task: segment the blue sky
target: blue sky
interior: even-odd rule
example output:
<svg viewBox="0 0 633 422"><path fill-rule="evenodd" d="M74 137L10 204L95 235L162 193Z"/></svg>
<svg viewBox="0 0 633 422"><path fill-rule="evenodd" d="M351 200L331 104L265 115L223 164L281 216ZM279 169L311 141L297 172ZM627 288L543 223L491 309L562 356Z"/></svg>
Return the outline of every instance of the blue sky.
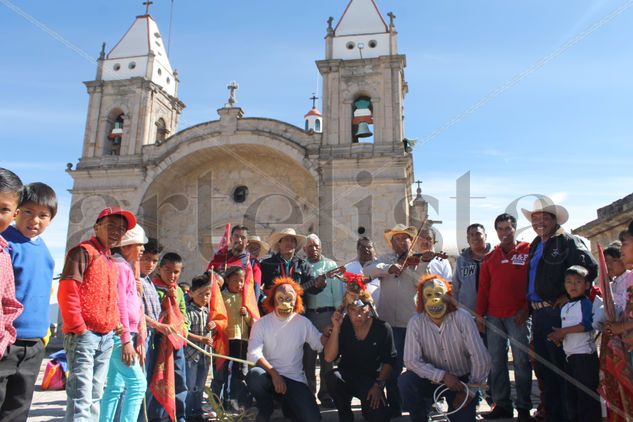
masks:
<svg viewBox="0 0 633 422"><path fill-rule="evenodd" d="M523 2L464 0L445 1L377 0L381 13L395 12L400 53L407 55L406 79L410 89L405 101L405 135L419 140L414 152L415 177L424 181L423 192L439 200L439 212L432 212L432 218L444 221L439 227L449 250L465 239L456 229L454 199L457 179L469 171L471 195L485 198L472 200L470 218L488 225L491 241L497 241L491 226L493 219L518 197L531 194L550 194L570 210L568 229L575 228L595 218L595 210L632 192L633 78L633 1L572 0ZM64 172L66 162L76 162L81 153L88 96L82 82L94 79L100 45L104 40L110 50L144 8L139 1L92 1L38 2L0 0L0 8L5 36L0 69L0 120L2 124L0 166L12 169L26 182L43 181L53 186L60 196L61 210L45 237L58 261L63 257L72 179ZM339 19L348 1L299 2L295 0L215 2L175 0L171 36L171 64L180 74L179 98L187 105L179 129L217 118L216 110L226 102L228 81L239 81L238 102L248 117L270 117L301 126L319 77L314 61L323 57L327 16ZM170 1L155 1L151 12L166 40L169 30ZM525 198L519 205L529 207L533 199Z"/></svg>

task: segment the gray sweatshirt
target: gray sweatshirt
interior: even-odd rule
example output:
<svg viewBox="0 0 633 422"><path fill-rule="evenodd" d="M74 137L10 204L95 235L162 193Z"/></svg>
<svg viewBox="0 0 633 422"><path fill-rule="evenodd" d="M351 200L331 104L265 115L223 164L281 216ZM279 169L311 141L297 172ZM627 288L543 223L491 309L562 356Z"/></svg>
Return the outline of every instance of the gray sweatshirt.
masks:
<svg viewBox="0 0 633 422"><path fill-rule="evenodd" d="M474 312L477 300L478 280L481 262L482 259L474 256L470 247L463 249L456 261L456 265L452 280L453 290L453 296L464 309L470 312ZM491 250L491 245L487 243L485 252L486 256Z"/></svg>

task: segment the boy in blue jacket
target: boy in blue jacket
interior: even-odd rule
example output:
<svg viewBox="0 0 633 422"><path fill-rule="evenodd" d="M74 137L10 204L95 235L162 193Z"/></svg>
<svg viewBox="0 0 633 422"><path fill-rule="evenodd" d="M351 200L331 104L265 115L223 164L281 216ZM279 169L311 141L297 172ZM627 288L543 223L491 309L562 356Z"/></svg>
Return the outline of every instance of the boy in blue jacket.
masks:
<svg viewBox="0 0 633 422"><path fill-rule="evenodd" d="M49 306L54 267L54 261L46 245L40 236L46 229L57 212L57 200L54 190L44 183L31 183L23 187L14 226L9 226L2 234L9 244L9 252L12 261L17 299L24 307L24 311L14 322L17 339L0 362L0 403L0 420L26 421L31 404L35 383L45 352L45 346L43 338L47 336L49 328Z"/></svg>

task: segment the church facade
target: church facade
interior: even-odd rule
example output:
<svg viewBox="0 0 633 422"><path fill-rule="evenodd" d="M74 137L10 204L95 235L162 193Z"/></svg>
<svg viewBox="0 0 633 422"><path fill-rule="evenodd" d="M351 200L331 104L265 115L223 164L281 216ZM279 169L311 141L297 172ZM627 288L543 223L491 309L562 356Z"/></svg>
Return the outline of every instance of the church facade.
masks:
<svg viewBox="0 0 633 422"><path fill-rule="evenodd" d="M68 247L91 234L95 214L105 206L117 205L134 211L150 237L157 238L167 251L177 251L186 260L187 276L203 270L227 223L247 225L251 233L266 238L271 232L291 226L301 233L317 233L323 241L323 253L341 263L354 257L358 236L372 237L381 251L386 247L382 239L384 230L398 223L419 224L412 215L413 161L404 137L405 55L399 54L393 13L387 24L373 0L351 0L335 27L329 19L325 41L325 57L315 62L323 79L322 113L314 107L305 115L305 128L263 117L249 117L235 104L233 84L227 104L218 109L218 119L183 129L177 127L184 104L178 97L179 75L172 70L158 27L150 15L138 16L118 44L108 54L102 49L95 80L85 83L90 97L81 160L67 171L73 179Z"/></svg>

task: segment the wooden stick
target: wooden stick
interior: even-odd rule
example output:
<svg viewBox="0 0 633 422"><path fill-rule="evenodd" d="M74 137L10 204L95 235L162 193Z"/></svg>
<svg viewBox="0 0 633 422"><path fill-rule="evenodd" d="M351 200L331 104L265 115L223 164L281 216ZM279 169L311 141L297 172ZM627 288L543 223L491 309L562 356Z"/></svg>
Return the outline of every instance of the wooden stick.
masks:
<svg viewBox="0 0 633 422"><path fill-rule="evenodd" d="M178 333L173 333L178 337L186 342L190 346L207 356L212 357L221 358L234 361L240 363L246 364L250 366L256 366L255 363L249 361L220 354L212 353L206 351L195 344L183 336Z"/></svg>

